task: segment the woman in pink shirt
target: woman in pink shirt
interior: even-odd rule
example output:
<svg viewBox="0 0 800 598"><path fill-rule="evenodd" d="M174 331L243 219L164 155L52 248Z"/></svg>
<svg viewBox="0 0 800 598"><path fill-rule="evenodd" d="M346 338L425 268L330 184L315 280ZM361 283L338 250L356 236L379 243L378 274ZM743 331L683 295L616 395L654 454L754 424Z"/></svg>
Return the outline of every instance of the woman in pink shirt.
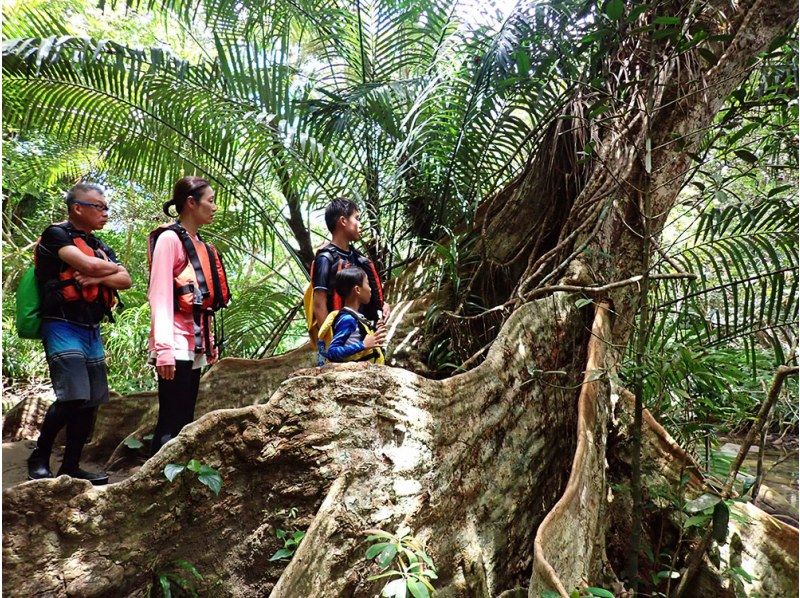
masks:
<svg viewBox="0 0 800 598"><path fill-rule="evenodd" d="M186 176L177 181L174 187L172 199L164 204L163 211L172 218L169 210L173 205L178 214L177 223L180 227L165 226L151 234L151 260L148 299L151 309L151 329L149 339L149 363L156 366L158 378L159 414L151 445L151 455L155 454L167 441L176 436L184 426L192 421L198 392L201 368L213 362L217 356L209 330L208 319L211 315L206 311L199 315L199 329L196 314L176 309L176 278L187 269L189 262L185 243L190 242L202 248L197 232L203 225L211 223L217 208L214 191L205 179L194 176Z"/></svg>

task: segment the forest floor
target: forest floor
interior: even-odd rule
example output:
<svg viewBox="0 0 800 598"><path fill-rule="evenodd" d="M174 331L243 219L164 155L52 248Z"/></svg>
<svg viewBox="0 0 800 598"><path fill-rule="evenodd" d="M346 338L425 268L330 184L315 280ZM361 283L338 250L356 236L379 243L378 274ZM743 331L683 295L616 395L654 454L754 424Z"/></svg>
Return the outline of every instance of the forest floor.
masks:
<svg viewBox="0 0 800 598"><path fill-rule="evenodd" d="M27 481L27 459L35 445L35 440L38 434L34 432L30 434L26 433L27 439L11 442L2 442L2 490ZM56 399L49 381L38 380L32 383L23 384L4 377L3 382L2 405L3 418L9 410L24 399L32 397L39 397L51 401ZM63 446L55 446L50 464L55 475L63 457ZM134 470L109 472L109 482L114 483L124 480L132 474ZM104 469L104 463L94 463L82 459L80 467L93 471L99 471Z"/></svg>

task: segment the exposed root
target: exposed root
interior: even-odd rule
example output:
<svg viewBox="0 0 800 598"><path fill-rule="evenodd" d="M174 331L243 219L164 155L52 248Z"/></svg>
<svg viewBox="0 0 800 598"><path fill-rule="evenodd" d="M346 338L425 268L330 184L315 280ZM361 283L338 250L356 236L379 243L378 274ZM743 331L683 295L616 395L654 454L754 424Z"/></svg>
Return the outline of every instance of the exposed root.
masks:
<svg viewBox="0 0 800 598"><path fill-rule="evenodd" d="M607 344L610 339L610 314L607 304L598 304L589 345L584 381L578 399L577 447L573 459L569 481L562 496L545 518L538 530L534 541L535 557L529 596L538 597L545 589L556 590L561 596L568 597L571 589L585 584L587 580L597 578L604 547L596 543L603 521L602 516L605 500L605 454L608 414L610 409L606 360Z"/></svg>

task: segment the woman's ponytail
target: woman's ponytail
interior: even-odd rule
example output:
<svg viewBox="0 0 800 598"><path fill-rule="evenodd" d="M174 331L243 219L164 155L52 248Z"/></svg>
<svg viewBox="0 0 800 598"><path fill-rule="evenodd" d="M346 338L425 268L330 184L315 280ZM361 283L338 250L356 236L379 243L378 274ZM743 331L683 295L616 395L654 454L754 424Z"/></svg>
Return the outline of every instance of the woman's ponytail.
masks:
<svg viewBox="0 0 800 598"><path fill-rule="evenodd" d="M175 217L171 214L170 215L169 208L175 203L174 199L170 199L170 200L164 203L162 207L163 212L169 217L171 218Z"/></svg>

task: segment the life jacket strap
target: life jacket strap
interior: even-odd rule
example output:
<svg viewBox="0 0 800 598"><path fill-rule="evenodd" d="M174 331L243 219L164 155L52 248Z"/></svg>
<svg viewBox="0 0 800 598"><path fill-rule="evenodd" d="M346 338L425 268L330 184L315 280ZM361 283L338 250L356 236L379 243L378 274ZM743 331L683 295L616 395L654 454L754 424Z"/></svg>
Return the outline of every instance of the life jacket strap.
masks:
<svg viewBox="0 0 800 598"><path fill-rule="evenodd" d="M193 311L193 320L194 342L195 340L194 349L195 353L202 353L204 350L202 323L202 312L197 305Z"/></svg>
<svg viewBox="0 0 800 598"><path fill-rule="evenodd" d="M210 293L203 269L195 246L187 231L180 224L176 223L171 228L177 233L183 244L187 254L187 258L193 267L199 290L203 298L207 298Z"/></svg>

